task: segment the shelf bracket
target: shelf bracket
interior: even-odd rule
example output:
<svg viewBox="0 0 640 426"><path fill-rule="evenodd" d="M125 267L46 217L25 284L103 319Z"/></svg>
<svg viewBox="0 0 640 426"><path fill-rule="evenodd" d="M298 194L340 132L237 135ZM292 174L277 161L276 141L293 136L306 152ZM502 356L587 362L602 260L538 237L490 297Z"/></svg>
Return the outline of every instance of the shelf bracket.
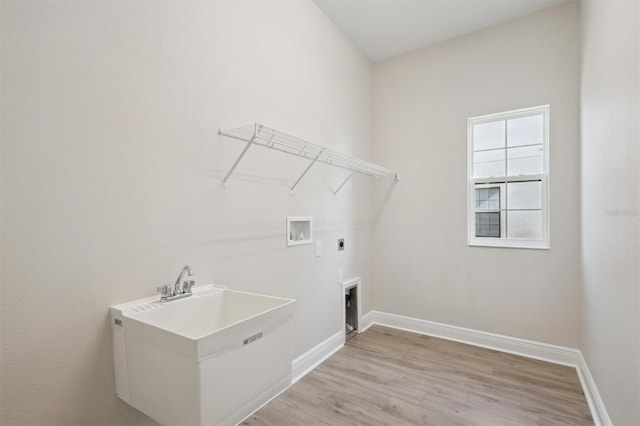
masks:
<svg viewBox="0 0 640 426"><path fill-rule="evenodd" d="M299 177L290 189L290 193L293 193L293 191L298 184L310 169L316 162L322 154L324 152L324 148L323 148L312 161L304 171L300 177Z"/></svg>
<svg viewBox="0 0 640 426"><path fill-rule="evenodd" d="M237 166L253 143L257 135L257 125L255 129L253 135L244 148L229 171L224 178L222 182L222 186L225 190L227 187L227 181ZM224 135L220 130L219 133Z"/></svg>
<svg viewBox="0 0 640 426"><path fill-rule="evenodd" d="M333 193L333 195L336 195L340 190L349 180L353 175L353 173L351 173L341 184Z"/></svg>

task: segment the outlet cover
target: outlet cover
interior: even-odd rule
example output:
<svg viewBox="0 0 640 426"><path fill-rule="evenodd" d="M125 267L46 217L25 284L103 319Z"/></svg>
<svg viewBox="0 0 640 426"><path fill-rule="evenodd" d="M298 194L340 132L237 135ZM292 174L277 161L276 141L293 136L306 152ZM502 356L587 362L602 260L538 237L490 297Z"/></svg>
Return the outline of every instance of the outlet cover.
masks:
<svg viewBox="0 0 640 426"><path fill-rule="evenodd" d="M321 257L323 253L322 252L322 242L319 240L315 242L315 256L317 257Z"/></svg>

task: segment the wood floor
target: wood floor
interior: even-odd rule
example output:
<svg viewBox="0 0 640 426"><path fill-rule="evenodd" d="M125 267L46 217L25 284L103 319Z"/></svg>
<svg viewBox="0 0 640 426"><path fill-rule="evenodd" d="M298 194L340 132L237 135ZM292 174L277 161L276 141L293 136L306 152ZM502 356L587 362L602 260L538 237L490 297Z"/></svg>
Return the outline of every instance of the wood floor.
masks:
<svg viewBox="0 0 640 426"><path fill-rule="evenodd" d="M338 352L279 396L242 423L246 425L529 425L594 425L575 369L445 340L378 326L374 326L352 339Z"/></svg>

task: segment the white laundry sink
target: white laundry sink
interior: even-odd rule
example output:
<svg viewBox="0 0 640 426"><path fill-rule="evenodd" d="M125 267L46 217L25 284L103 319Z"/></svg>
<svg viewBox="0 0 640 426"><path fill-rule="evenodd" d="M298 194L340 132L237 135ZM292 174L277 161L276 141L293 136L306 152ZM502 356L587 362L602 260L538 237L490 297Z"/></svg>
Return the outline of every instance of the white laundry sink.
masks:
<svg viewBox="0 0 640 426"><path fill-rule="evenodd" d="M117 394L120 398L162 424L201 425L236 424L291 384L294 300L230 290L223 287L208 285L193 288L193 297L161 303L158 297L147 298L111 307Z"/></svg>

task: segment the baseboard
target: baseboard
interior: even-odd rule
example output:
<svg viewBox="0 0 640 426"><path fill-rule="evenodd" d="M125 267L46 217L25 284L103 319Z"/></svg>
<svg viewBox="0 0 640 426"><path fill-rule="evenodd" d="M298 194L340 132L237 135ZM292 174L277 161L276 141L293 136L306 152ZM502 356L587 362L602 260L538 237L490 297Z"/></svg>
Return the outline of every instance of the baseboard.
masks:
<svg viewBox="0 0 640 426"><path fill-rule="evenodd" d="M358 332L361 333L365 331L374 324L373 317L374 319L374 312L378 312L376 311L371 311L361 317L360 320L360 326Z"/></svg>
<svg viewBox="0 0 640 426"><path fill-rule="evenodd" d="M456 326L376 311L372 311L372 322L376 324L460 342L486 348L569 366L578 366L579 350L571 348L553 345L517 338Z"/></svg>
<svg viewBox="0 0 640 426"><path fill-rule="evenodd" d="M598 390L580 350L497 334L419 319L376 311L371 311L361 318L361 333L375 324L459 342L527 357L575 368L580 379L594 422L596 426L608 426L612 424Z"/></svg>
<svg viewBox="0 0 640 426"><path fill-rule="evenodd" d="M319 344L309 350L297 358L293 360L292 367L292 383L295 383L320 364L332 355L344 345L344 331L339 331L334 334Z"/></svg>
<svg viewBox="0 0 640 426"><path fill-rule="evenodd" d="M613 424L598 391L594 380L591 374L587 364L581 352L580 354L579 362L576 368L588 403L596 426L609 426Z"/></svg>

